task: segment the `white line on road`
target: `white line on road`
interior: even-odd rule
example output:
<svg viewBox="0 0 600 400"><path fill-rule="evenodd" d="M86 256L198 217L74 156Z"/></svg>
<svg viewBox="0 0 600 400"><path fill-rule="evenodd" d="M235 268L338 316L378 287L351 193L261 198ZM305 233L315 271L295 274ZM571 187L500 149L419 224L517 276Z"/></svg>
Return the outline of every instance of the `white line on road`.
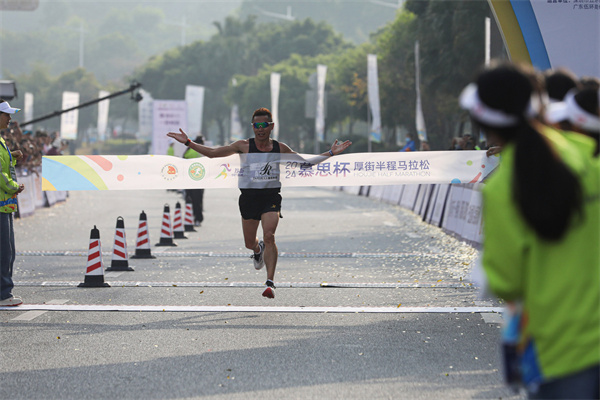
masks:
<svg viewBox="0 0 600 400"><path fill-rule="evenodd" d="M12 319L14 321L30 321L39 316L45 314L48 310L43 311L29 311L22 314ZM46 303L48 305L61 305L66 304L69 300L62 300L59 299L55 300L51 300ZM18 307L13 310L16 311L25 311L19 307Z"/></svg>
<svg viewBox="0 0 600 400"><path fill-rule="evenodd" d="M278 282L276 287L287 288L376 288L388 289L411 288L435 288L472 289L476 288L469 282L445 282L409 282L387 283L317 282ZM107 283L114 287L217 287L240 288L250 288L263 287L265 284L258 282L206 282L187 282L165 281L160 282L152 281L143 282L141 281L115 281L109 280ZM24 281L17 281L14 286L41 287L73 287L77 286L82 282L76 281L44 281L40 282ZM105 276L110 277L107 273Z"/></svg>
<svg viewBox="0 0 600 400"><path fill-rule="evenodd" d="M265 313L269 312L286 313L500 313L503 309L499 307L348 307L298 306L169 306L129 305L74 305L29 304L16 307L0 307L0 311L22 311L27 310L56 311L88 311L107 312L111 311L132 312L252 312Z"/></svg>

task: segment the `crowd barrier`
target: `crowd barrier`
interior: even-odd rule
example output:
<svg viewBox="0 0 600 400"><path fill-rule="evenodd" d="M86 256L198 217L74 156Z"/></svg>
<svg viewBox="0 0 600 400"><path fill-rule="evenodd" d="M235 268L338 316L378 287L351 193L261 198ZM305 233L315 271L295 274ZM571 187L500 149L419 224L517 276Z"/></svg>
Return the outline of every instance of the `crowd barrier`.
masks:
<svg viewBox="0 0 600 400"><path fill-rule="evenodd" d="M429 224L439 227L447 233L479 249L482 242L482 224L480 183L476 184L422 184L383 186L356 186L336 187L336 189L352 194L364 196L411 210Z"/></svg>
<svg viewBox="0 0 600 400"><path fill-rule="evenodd" d="M34 169L25 169L17 168L16 172L18 183L25 185L25 190L17 196L18 208L18 217L26 217L34 214L36 209L46 207L50 207L59 202L65 201L69 192L63 191L42 191L42 182L41 167Z"/></svg>

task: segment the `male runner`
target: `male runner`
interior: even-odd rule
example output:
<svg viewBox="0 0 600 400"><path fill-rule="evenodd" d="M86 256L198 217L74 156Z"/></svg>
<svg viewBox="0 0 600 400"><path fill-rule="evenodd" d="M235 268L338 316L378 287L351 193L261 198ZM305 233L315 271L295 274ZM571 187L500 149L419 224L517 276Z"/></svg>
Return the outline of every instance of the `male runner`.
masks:
<svg viewBox="0 0 600 400"><path fill-rule="evenodd" d="M281 202L278 168L279 153L295 153L290 147L271 138L271 133L274 127L271 112L265 108L259 108L253 112L252 123L255 138L237 141L229 145L218 147L209 147L191 141L183 130L179 132L170 132L166 135L210 158L229 156L233 154L245 154L242 160L243 177L240 178L240 191L239 206L242 218L242 228L246 248L254 251L253 259L254 265L257 270L266 265L267 275L266 287L262 295L268 298L274 298L274 278L278 254L278 250L275 241L275 232L280 218ZM352 144L349 140L339 144L336 139L329 151L322 154L322 160L342 152ZM263 235L263 241L257 238L258 225L262 223ZM275 163L276 168L272 168L271 162Z"/></svg>

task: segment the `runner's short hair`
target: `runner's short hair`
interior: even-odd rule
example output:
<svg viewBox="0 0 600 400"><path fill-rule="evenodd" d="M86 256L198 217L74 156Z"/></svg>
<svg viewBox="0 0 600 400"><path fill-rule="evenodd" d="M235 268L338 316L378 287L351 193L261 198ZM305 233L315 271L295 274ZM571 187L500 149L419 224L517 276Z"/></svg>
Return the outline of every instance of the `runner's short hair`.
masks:
<svg viewBox="0 0 600 400"><path fill-rule="evenodd" d="M269 109L263 107L255 110L252 116L252 121L254 121L254 118L258 116L266 116L268 117L270 122L272 122L272 115Z"/></svg>

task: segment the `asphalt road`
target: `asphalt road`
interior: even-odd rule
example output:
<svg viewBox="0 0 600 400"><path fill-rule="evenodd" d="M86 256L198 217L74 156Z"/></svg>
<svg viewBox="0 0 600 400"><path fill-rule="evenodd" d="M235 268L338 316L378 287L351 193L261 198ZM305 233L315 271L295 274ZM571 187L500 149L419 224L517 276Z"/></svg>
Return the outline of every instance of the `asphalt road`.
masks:
<svg viewBox="0 0 600 400"><path fill-rule="evenodd" d="M91 229L96 226L100 231L105 267L110 266L117 217L124 217L129 254L134 253L140 211L147 213L151 243L158 243L164 204L170 204L171 218L180 194L161 190L141 192L71 192L68 201L15 222L17 253L14 294L22 297L27 308L0 310L0 399L139 399L224 398L349 399L373 398L416 399L520 398L503 385L498 347L501 317L488 311L502 306L498 302L479 303L469 277L477 252L402 208L324 188L283 189L283 215L276 236L280 254L276 279L276 298L272 300L261 297L266 271L255 271L243 243L235 190L207 190L205 194L205 220L197 232L186 233L187 240L176 240L177 247L151 247L155 259L128 259L134 271L104 273L108 288L78 288L84 280Z"/></svg>

